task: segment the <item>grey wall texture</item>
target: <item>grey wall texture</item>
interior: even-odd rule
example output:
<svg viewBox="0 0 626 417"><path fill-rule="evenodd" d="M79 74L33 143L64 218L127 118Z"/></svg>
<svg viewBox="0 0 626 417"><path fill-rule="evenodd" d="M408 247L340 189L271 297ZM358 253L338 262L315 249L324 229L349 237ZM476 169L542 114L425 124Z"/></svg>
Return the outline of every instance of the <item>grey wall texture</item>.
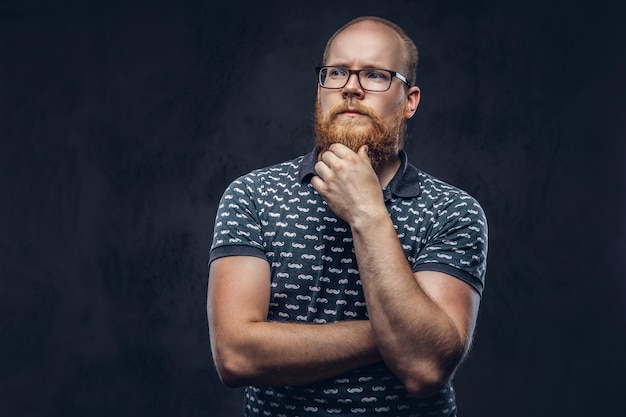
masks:
<svg viewBox="0 0 626 417"><path fill-rule="evenodd" d="M422 103L410 124L406 150L417 167L472 193L483 204L490 223L489 266L474 348L455 379L461 416L557 417L620 415L626 345L625 90L624 13L618 8L591 1L360 1L325 4L317 2L105 1L0 1L0 351L0 414L8 416L241 416L241 390L222 387L212 366L206 318L207 257L217 203L227 183L248 171L306 153L312 148L311 125L316 89L315 70L327 39L341 24L358 15L379 15L400 24L417 43L421 58L417 81L422 90Z"/></svg>

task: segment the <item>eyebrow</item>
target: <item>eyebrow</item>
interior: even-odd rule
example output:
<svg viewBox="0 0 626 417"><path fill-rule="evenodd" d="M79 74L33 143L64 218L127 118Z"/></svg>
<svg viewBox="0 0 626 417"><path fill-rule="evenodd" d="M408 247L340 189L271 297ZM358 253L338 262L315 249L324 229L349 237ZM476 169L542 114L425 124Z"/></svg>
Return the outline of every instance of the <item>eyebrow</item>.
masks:
<svg viewBox="0 0 626 417"><path fill-rule="evenodd" d="M385 66L377 65L366 65L359 68L352 68L351 66L344 64L335 64L325 63L324 66L340 67L344 67L350 69L367 69L365 68L372 69L386 69L386 67Z"/></svg>

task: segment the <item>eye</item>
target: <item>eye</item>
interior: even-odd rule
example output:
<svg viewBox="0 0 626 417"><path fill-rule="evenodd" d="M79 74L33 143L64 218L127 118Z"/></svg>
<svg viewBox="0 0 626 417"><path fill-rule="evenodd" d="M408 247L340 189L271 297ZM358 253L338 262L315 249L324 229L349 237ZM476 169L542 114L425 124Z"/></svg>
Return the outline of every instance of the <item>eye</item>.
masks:
<svg viewBox="0 0 626 417"><path fill-rule="evenodd" d="M348 72L345 68L339 67L328 67L327 74L328 77L337 78L344 78L348 73Z"/></svg>
<svg viewBox="0 0 626 417"><path fill-rule="evenodd" d="M388 82L390 79L390 74L389 72L385 70L375 69L371 69L367 70L364 70L364 74L365 78L369 81L376 82Z"/></svg>

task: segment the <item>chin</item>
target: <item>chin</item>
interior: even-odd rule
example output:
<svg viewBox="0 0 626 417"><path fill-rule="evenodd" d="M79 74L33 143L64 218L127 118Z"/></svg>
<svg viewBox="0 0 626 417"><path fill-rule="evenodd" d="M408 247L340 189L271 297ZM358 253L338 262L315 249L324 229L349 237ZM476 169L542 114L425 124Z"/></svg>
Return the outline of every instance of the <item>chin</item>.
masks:
<svg viewBox="0 0 626 417"><path fill-rule="evenodd" d="M345 136L346 137L367 137L371 136L374 132L374 128L371 121L360 118L354 118L356 119L343 120L335 124L334 129L333 129L336 136L339 137Z"/></svg>

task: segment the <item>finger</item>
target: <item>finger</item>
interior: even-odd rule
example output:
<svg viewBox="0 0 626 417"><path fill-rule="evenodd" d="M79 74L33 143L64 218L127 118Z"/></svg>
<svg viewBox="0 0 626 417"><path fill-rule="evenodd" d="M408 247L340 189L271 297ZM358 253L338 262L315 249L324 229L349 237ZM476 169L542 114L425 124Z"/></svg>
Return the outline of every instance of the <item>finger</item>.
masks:
<svg viewBox="0 0 626 417"><path fill-rule="evenodd" d="M367 145L364 145L360 147L357 153L367 164L367 165L371 167L372 166L370 158L368 153L369 149Z"/></svg>
<svg viewBox="0 0 626 417"><path fill-rule="evenodd" d="M323 161L328 167L332 167L336 165L340 160L340 156L332 150L330 150L323 153L322 153L321 157L321 161Z"/></svg>
<svg viewBox="0 0 626 417"><path fill-rule="evenodd" d="M347 146L340 143L332 143L328 149L330 151L334 154L341 158L344 158L349 155L354 154L354 152L348 147Z"/></svg>
<svg viewBox="0 0 626 417"><path fill-rule="evenodd" d="M320 178L322 180L326 179L330 175L332 170L331 169L327 164L327 163L323 161L319 161L315 164L314 168L317 174Z"/></svg>
<svg viewBox="0 0 626 417"><path fill-rule="evenodd" d="M313 176L310 181L310 182L313 187L320 195L324 196L325 188L325 184L322 178L318 176Z"/></svg>

